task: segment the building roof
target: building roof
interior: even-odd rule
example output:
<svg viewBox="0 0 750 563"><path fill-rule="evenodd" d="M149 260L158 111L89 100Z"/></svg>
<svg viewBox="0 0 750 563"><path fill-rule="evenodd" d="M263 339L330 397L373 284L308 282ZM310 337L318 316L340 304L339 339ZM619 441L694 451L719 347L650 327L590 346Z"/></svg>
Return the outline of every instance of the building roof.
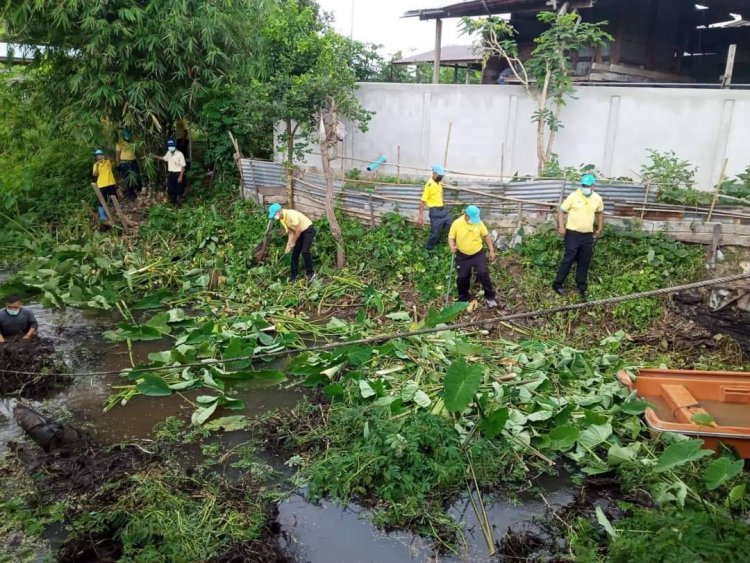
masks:
<svg viewBox="0 0 750 563"><path fill-rule="evenodd" d="M537 12L557 9L565 0L467 0L462 2L455 2L441 7L412 10L407 11L402 17L418 17L422 20L457 18L467 16L483 16L507 13ZM748 15L748 0L686 0L686 5L693 6L697 3L706 7L708 19L713 23L724 22L732 19L729 13ZM570 9L591 8L595 4L594 0L570 0ZM632 0L617 0L615 1L630 3Z"/></svg>
<svg viewBox="0 0 750 563"><path fill-rule="evenodd" d="M480 63L482 60L482 55L476 53L473 45L449 45L441 47L440 62L445 65L467 63ZM424 62L431 63L435 60L435 50L429 51L409 56L393 62L396 64L403 64L403 65L420 63Z"/></svg>

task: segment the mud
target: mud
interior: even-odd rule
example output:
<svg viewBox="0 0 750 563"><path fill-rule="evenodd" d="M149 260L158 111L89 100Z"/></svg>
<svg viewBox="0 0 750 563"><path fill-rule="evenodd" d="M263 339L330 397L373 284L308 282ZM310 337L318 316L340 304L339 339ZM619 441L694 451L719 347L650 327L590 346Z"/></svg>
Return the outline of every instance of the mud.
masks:
<svg viewBox="0 0 750 563"><path fill-rule="evenodd" d="M681 315L690 320L712 335L722 334L728 336L737 343L745 358L750 357L750 313L731 306L716 312L706 304L704 298L695 303L689 294L675 300L677 310Z"/></svg>
<svg viewBox="0 0 750 563"><path fill-rule="evenodd" d="M70 383L70 378L62 375L46 375L65 371L65 367L56 354L53 342L47 338L38 338L30 340L13 340L0 343L0 365L4 371L0 371L0 397L17 396L28 398L43 398L51 395ZM37 375L28 375L27 371Z"/></svg>

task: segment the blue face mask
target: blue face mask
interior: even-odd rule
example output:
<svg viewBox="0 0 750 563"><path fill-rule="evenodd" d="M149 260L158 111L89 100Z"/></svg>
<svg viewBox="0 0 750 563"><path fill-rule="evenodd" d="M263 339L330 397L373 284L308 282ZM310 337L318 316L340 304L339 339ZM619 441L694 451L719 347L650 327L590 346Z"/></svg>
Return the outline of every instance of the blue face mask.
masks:
<svg viewBox="0 0 750 563"><path fill-rule="evenodd" d="M19 315L21 311L21 309L10 309L6 307L6 309L5 310L8 315L14 317Z"/></svg>
<svg viewBox="0 0 750 563"><path fill-rule="evenodd" d="M592 188L588 187L582 187L581 190L584 196L589 197L593 192Z"/></svg>

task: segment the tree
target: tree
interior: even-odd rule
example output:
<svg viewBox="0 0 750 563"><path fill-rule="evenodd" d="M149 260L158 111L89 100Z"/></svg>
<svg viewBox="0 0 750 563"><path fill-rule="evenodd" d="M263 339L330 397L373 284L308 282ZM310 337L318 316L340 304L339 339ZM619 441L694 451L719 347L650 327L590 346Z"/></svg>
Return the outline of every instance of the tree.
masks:
<svg viewBox="0 0 750 563"><path fill-rule="evenodd" d="M195 110L196 101L221 84L238 60L254 51L254 28L270 0L109 0L5 0L0 6L0 22L5 28L5 40L33 49L35 56L31 71L36 71L48 99L62 120L86 124L93 132L106 122L114 128L124 126L141 135L153 149L163 146L164 137L170 133L176 120L190 117Z"/></svg>
<svg viewBox="0 0 750 563"><path fill-rule="evenodd" d="M538 20L550 27L534 40L534 47L529 57L523 62L520 57L518 45L514 38L518 31L506 20L492 17L475 19L462 18L462 32L476 36L478 45L484 52L485 61L492 56L498 56L506 61L514 76L524 87L529 96L537 102L537 108L531 120L537 125L537 149L538 171L540 175L551 156L556 134L562 126L560 115L568 97L574 93L571 77L572 66L571 53L586 47L594 47L602 45L613 37L602 29L608 22L589 23L581 21L577 13L562 10L558 13L546 11L538 14Z"/></svg>

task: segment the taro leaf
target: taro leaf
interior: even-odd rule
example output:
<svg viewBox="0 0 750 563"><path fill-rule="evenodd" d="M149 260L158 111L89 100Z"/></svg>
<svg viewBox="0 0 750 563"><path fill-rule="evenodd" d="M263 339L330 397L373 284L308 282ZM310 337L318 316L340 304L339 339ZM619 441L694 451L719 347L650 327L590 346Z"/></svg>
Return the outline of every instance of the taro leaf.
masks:
<svg viewBox="0 0 750 563"><path fill-rule="evenodd" d="M562 425L555 428L549 433L550 447L553 450L564 451L570 449L575 443L578 440L580 433L578 429L570 425Z"/></svg>
<svg viewBox="0 0 750 563"><path fill-rule="evenodd" d="M234 415L232 416L220 417L209 422L204 425L204 429L211 431L216 431L223 430L227 432L243 430L247 428L250 422L246 416L242 415Z"/></svg>
<svg viewBox="0 0 750 563"><path fill-rule="evenodd" d="M138 391L144 395L149 396L168 396L172 394L172 391L163 378L157 375L148 373L141 376L142 381L137 384Z"/></svg>
<svg viewBox="0 0 750 563"><path fill-rule="evenodd" d="M169 297L173 296L173 291L166 289L162 289L151 295L146 296L135 302L132 308L136 310L141 310L156 309L161 307L162 301Z"/></svg>
<svg viewBox="0 0 750 563"><path fill-rule="evenodd" d="M596 514L597 522L602 526L609 536L613 538L618 538L619 534L614 528L602 510L598 505L596 508Z"/></svg>
<svg viewBox="0 0 750 563"><path fill-rule="evenodd" d="M726 506L730 508L738 503L745 495L746 488L746 484L743 483L732 488L728 494L725 502Z"/></svg>
<svg viewBox="0 0 750 563"><path fill-rule="evenodd" d="M509 410L506 406L495 410L490 414L482 419L479 426L480 431L484 434L486 438L491 439L499 435L505 427L509 417Z"/></svg>
<svg viewBox="0 0 750 563"><path fill-rule="evenodd" d="M607 461L610 466L616 466L626 462L634 461L640 448L640 444L637 442L625 447L617 445L613 445L609 448Z"/></svg>
<svg viewBox="0 0 750 563"><path fill-rule="evenodd" d="M160 333L165 335L171 333L171 327L169 326L169 322L170 316L169 312L162 312L150 318L144 325L144 327L152 328L156 330Z"/></svg>
<svg viewBox="0 0 750 563"><path fill-rule="evenodd" d="M218 401L216 401L205 407L200 407L196 409L193 413L191 417L191 423L195 426L199 426L203 424L215 411L218 405Z"/></svg>
<svg viewBox="0 0 750 563"><path fill-rule="evenodd" d="M386 318L399 322L410 322L411 318L408 312L404 311L398 311L396 312L390 313L386 315L385 314Z"/></svg>
<svg viewBox="0 0 750 563"><path fill-rule="evenodd" d="M553 420L556 427L565 423L569 420L572 413L576 408L576 404L567 404L561 411L555 415Z"/></svg>
<svg viewBox="0 0 750 563"><path fill-rule="evenodd" d="M414 381L406 381L401 389L400 394L401 399L406 403L412 400L414 396L419 389L419 385Z"/></svg>
<svg viewBox="0 0 750 563"><path fill-rule="evenodd" d="M209 404L215 402L219 400L219 396L203 395L202 395L197 397L196 402L200 403L201 404Z"/></svg>
<svg viewBox="0 0 750 563"><path fill-rule="evenodd" d="M444 379L444 388L443 397L446 409L450 412L458 412L464 409L474 397L480 385L483 373L483 367L480 365L469 365L461 358L455 361L449 366Z"/></svg>
<svg viewBox="0 0 750 563"><path fill-rule="evenodd" d="M366 399L376 395L376 393L373 389L369 382L365 380L359 380L359 387L361 396Z"/></svg>
<svg viewBox="0 0 750 563"><path fill-rule="evenodd" d="M692 415L691 420L694 424L705 426L712 426L715 420L707 413L696 413Z"/></svg>
<svg viewBox="0 0 750 563"><path fill-rule="evenodd" d="M243 401L237 398L232 398L224 396L219 399L218 403L225 408L233 410L237 410L244 409L244 405Z"/></svg>
<svg viewBox="0 0 750 563"><path fill-rule="evenodd" d="M584 429L581 433L578 439L578 443L587 448L591 449L599 445L608 439L612 434L613 430L611 424L606 423L604 424L592 425Z"/></svg>
<svg viewBox="0 0 750 563"><path fill-rule="evenodd" d="M373 347L359 347L357 348L353 348L349 351L347 355L349 363L353 366L360 366L366 363L372 357Z"/></svg>
<svg viewBox="0 0 750 563"><path fill-rule="evenodd" d="M331 383L324 388L323 391L327 397L334 401L339 400L343 400L344 396L344 386L340 383Z"/></svg>
<svg viewBox="0 0 750 563"><path fill-rule="evenodd" d="M424 327L431 328L441 324L449 323L456 319L469 305L467 302L457 302L452 304L440 311L430 308L424 320Z"/></svg>
<svg viewBox="0 0 750 563"><path fill-rule="evenodd" d="M413 400L419 407L424 408L429 408L432 402L429 396L423 390L418 390L414 395Z"/></svg>
<svg viewBox="0 0 750 563"><path fill-rule="evenodd" d="M634 400L620 405L620 410L625 413L631 415L638 415L642 414L649 405L646 401L642 400Z"/></svg>
<svg viewBox="0 0 750 563"><path fill-rule="evenodd" d="M706 487L709 491L714 490L728 481L740 473L744 466L744 459L732 460L726 457L720 457L710 463L705 472L704 476L704 480Z"/></svg>
<svg viewBox="0 0 750 563"><path fill-rule="evenodd" d="M596 425L600 425L605 424L608 420L607 416L589 409L585 409L583 410L586 422L590 424Z"/></svg>
<svg viewBox="0 0 750 563"><path fill-rule="evenodd" d="M168 364L172 362L172 351L162 351L160 352L153 352L148 354L148 360L152 362L163 364Z"/></svg>
<svg viewBox="0 0 750 563"><path fill-rule="evenodd" d="M703 445L703 440L699 439L692 439L682 441L672 444L665 449L654 467L653 471L657 473L661 473L689 462L696 461L706 456L712 455L713 451L701 449Z"/></svg>

